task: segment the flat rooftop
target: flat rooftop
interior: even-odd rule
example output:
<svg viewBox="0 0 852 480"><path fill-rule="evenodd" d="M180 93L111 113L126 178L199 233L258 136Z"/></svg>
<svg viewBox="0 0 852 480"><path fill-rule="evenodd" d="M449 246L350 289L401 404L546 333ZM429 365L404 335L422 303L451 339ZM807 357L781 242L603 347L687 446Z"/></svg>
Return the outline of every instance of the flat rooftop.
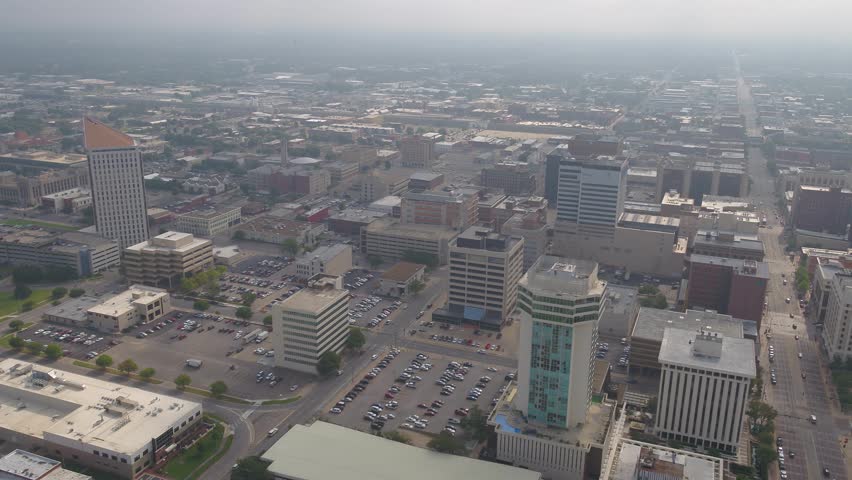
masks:
<svg viewBox="0 0 852 480"><path fill-rule="evenodd" d="M597 276L598 264L593 261L568 258L548 255L543 255L536 262L524 275L520 282L527 289L547 292L555 296L570 296L575 295L586 296L604 293L606 283L599 280Z"/></svg>
<svg viewBox="0 0 852 480"><path fill-rule="evenodd" d="M387 217L388 213L374 210L356 209L347 209L340 212L333 214L329 217L331 220L344 221L363 223L368 223L380 218Z"/></svg>
<svg viewBox="0 0 852 480"><path fill-rule="evenodd" d="M240 210L242 207L219 207L215 208L211 208L193 211L189 212L179 215L179 217L190 218L211 219L220 216L224 214L233 212L235 210Z"/></svg>
<svg viewBox="0 0 852 480"><path fill-rule="evenodd" d="M687 330L679 328L665 328L658 358L661 364L671 364L708 371L713 371L749 377L753 378L756 374L755 349L753 340L733 337L716 336L712 338L721 339L721 352L719 356L707 355L700 354L696 348L698 344L697 337L702 334L694 330Z"/></svg>
<svg viewBox="0 0 852 480"><path fill-rule="evenodd" d="M150 253L170 253L174 252L181 253L190 252L197 248L213 243L209 239L196 238L191 234L180 232L168 231L151 239L126 248L126 251Z"/></svg>
<svg viewBox="0 0 852 480"><path fill-rule="evenodd" d="M768 279L769 272L767 263L758 261L726 258L706 255L692 254L689 258L689 262L692 263L728 266L735 270L741 275L745 275Z"/></svg>
<svg viewBox="0 0 852 480"><path fill-rule="evenodd" d="M168 292L162 289L140 285L131 285L128 289L92 307L88 310L90 313L112 316L134 308L134 303L139 302L145 303L164 296L168 296Z"/></svg>
<svg viewBox="0 0 852 480"><path fill-rule="evenodd" d="M86 155L74 154L57 154L53 152L45 151L24 151L22 152L15 152L0 154L0 163L15 163L39 165L62 168L76 165L80 165L88 161Z"/></svg>
<svg viewBox="0 0 852 480"><path fill-rule="evenodd" d="M199 403L59 370L10 358L0 361L0 423L6 429L36 438L51 436L124 454L131 455L151 444L152 440L177 423L191 410L202 408Z"/></svg>
<svg viewBox="0 0 852 480"><path fill-rule="evenodd" d="M666 328L680 328L693 331L702 330L719 333L725 337L738 338L743 338L743 324L741 320L725 314L695 310L689 310L682 312L643 307L639 311L631 337L660 341Z"/></svg>
<svg viewBox="0 0 852 480"><path fill-rule="evenodd" d="M434 241L439 240L450 240L456 236L458 232L450 227L436 225L402 224L398 220L387 218L382 218L370 223L367 227L367 233L392 235L400 237Z"/></svg>
<svg viewBox="0 0 852 480"><path fill-rule="evenodd" d="M270 232L288 236L297 236L306 230L317 227L317 225L305 222L267 215L252 220L241 224L237 228L240 230L259 232Z"/></svg>
<svg viewBox="0 0 852 480"><path fill-rule="evenodd" d="M500 399L488 419L489 424L495 425L495 430L504 430L514 433L566 443L574 444L578 442L585 445L603 445L610 423L613 406L605 403L591 403L584 423L568 429L556 428L528 422L522 412L518 409L512 403L517 392L517 386L512 384ZM476 478L486 478L479 474Z"/></svg>
<svg viewBox="0 0 852 480"><path fill-rule="evenodd" d="M490 480L540 480L541 474L533 471L455 455L444 454L408 445L324 422L318 421L309 426L296 425L262 455L263 459L272 462L267 471L279 477L309 480L339 480L344 478L382 480L396 480L402 478L409 480L468 480L478 478L486 478Z"/></svg>
<svg viewBox="0 0 852 480"><path fill-rule="evenodd" d="M673 478L680 478L692 480L720 480L724 479L723 460L717 458L683 450L678 450L623 438L619 440L620 445L615 449L617 457L612 461L612 469L607 477L607 472L603 472L602 478L610 480L634 480L638 478L658 478L654 475L660 474L660 478L670 478L662 476L661 470L669 469L674 464L676 469L682 472L682 476ZM649 459L654 457L654 461L646 462L644 467L640 462L641 458ZM639 477L640 471L644 472L648 477Z"/></svg>
<svg viewBox="0 0 852 480"><path fill-rule="evenodd" d="M280 303L278 307L283 310L302 312L311 314L322 311L335 303L343 296L348 295L348 290L344 290L332 288L303 288L291 296Z"/></svg>
<svg viewBox="0 0 852 480"><path fill-rule="evenodd" d="M716 231L699 230L696 234L693 241L694 245L701 246L735 247L741 249L762 253L764 252L764 245L762 241L754 235L747 235L735 233L725 236L720 236Z"/></svg>
<svg viewBox="0 0 852 480"><path fill-rule="evenodd" d="M382 280L383 279L399 282L405 282L419 271L425 268L425 266L420 264L410 262L400 261L395 264L381 275Z"/></svg>
<svg viewBox="0 0 852 480"><path fill-rule="evenodd" d="M95 297L81 296L81 297L69 299L56 306L52 307L45 311L44 315L48 317L57 317L76 322L84 322L88 321L87 313L89 309L101 303L101 300Z"/></svg>
<svg viewBox="0 0 852 480"><path fill-rule="evenodd" d="M22 479L55 480L92 480L91 476L63 469L61 462L23 450L17 449L0 458L0 479L5 480Z"/></svg>

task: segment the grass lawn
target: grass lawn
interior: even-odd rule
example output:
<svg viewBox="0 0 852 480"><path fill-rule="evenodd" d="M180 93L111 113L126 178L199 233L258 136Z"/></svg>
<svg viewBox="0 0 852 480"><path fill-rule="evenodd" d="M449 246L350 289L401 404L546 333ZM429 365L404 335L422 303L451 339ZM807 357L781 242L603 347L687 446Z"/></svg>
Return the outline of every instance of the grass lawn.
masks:
<svg viewBox="0 0 852 480"><path fill-rule="evenodd" d="M283 405L295 402L301 399L300 395L298 396L283 399L267 400L262 403L262 405Z"/></svg>
<svg viewBox="0 0 852 480"><path fill-rule="evenodd" d="M197 471L192 475L191 475L189 480L194 480L199 478L205 473L208 468L220 460L227 452L230 448L233 442L234 438L233 433L226 438L219 451L216 455L210 458L204 465L204 466Z"/></svg>
<svg viewBox="0 0 852 480"><path fill-rule="evenodd" d="M189 479L191 474L200 466L217 453L222 445L222 439L224 435L224 426L218 423L204 438L200 440L188 450L178 455L168 462L163 468L163 472L171 478L175 480L184 480Z"/></svg>
<svg viewBox="0 0 852 480"><path fill-rule="evenodd" d="M79 360L72 361L73 365L94 370L100 370L101 368L96 364L83 361ZM144 379L136 374L134 373L129 376L131 378L138 381L141 381L153 384L161 384L163 380L159 380L155 378ZM123 372L111 367L107 367L106 371L111 374L126 377L128 376ZM1 338L0 342L2 342Z"/></svg>
<svg viewBox="0 0 852 480"><path fill-rule="evenodd" d="M204 389L191 386L187 386L183 388L184 391L207 397L211 398L215 398L210 391ZM229 402L241 404L251 404L252 402L235 397L227 395L222 395L219 399Z"/></svg>
<svg viewBox="0 0 852 480"><path fill-rule="evenodd" d="M68 231L77 231L80 227L62 224L41 221L28 219L19 219L4 219L0 220L0 224L12 226L35 226L57 230Z"/></svg>
<svg viewBox="0 0 852 480"><path fill-rule="evenodd" d="M14 298L13 292L0 292L0 318L20 311L22 304L28 301L32 301L36 305L51 298L51 289L39 289L37 290L33 290L29 298L21 300Z"/></svg>

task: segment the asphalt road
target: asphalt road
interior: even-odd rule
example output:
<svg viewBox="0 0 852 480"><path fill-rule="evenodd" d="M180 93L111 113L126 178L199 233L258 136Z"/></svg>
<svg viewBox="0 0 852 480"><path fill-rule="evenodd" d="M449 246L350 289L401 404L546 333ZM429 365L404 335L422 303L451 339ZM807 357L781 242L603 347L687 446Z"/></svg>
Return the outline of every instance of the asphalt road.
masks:
<svg viewBox="0 0 852 480"><path fill-rule="evenodd" d="M833 391L824 356L819 344L816 328L806 322L799 307L793 287L794 264L785 253L786 238L777 211L774 183L766 167L766 161L759 148L749 148L749 173L752 180L751 199L768 218L768 228L760 229L760 236L763 241L770 275L767 297L767 312L762 327L760 362L764 369L765 398L778 412L776 423L777 435L783 437L787 453L786 466L790 480L823 478L822 468L830 468L831 478L846 479L845 457L840 446L841 432L847 432L849 427L845 418L834 415L827 392ZM739 80L740 105L749 134L759 132L753 100L741 74ZM770 364L768 357L768 345L775 347L775 362ZM769 373L773 367L778 378L777 386L770 383ZM770 478L777 478L777 464L771 468ZM817 416L817 424L812 424L808 419L811 414ZM788 457L790 449L797 455L793 458ZM788 278L788 286L782 283Z"/></svg>

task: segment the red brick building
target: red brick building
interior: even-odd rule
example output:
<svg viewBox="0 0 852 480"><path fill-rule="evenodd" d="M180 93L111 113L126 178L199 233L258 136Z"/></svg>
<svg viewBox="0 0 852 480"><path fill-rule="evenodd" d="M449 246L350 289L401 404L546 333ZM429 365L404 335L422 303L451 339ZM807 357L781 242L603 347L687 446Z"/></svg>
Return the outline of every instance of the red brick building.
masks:
<svg viewBox="0 0 852 480"><path fill-rule="evenodd" d="M691 255L690 260L686 300L686 307L690 309L708 309L742 319L755 321L760 329L768 279L768 266L764 262L697 255Z"/></svg>
<svg viewBox="0 0 852 480"><path fill-rule="evenodd" d="M852 191L846 189L810 186L799 186L796 191L794 202L793 222L796 229L840 235L846 235L847 227L852 221Z"/></svg>

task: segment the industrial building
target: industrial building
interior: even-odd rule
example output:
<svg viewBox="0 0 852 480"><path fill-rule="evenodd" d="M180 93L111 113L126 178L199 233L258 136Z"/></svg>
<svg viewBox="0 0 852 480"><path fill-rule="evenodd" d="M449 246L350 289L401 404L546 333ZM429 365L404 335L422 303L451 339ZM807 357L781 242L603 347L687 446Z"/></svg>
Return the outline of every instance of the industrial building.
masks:
<svg viewBox="0 0 852 480"><path fill-rule="evenodd" d="M157 466L197 430L201 423L202 407L200 403L160 394L15 359L9 358L0 362L0 439L27 450L50 452L51 457L83 465L127 479L138 478L145 469Z"/></svg>

